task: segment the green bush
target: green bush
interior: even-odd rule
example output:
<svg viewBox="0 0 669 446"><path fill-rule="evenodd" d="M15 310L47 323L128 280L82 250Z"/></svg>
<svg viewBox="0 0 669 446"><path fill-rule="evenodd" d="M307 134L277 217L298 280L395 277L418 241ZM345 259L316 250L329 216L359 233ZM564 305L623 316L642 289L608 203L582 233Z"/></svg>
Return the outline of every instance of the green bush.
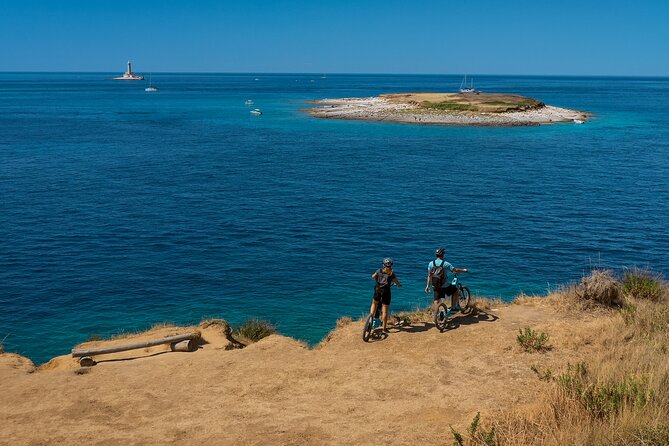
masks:
<svg viewBox="0 0 669 446"><path fill-rule="evenodd" d="M440 110L449 111L476 111L477 107L466 104L449 102L442 102L438 103L425 101L421 104L423 108Z"/></svg>
<svg viewBox="0 0 669 446"><path fill-rule="evenodd" d="M581 362L573 366L569 365L567 371L557 377L556 381L564 390L578 401L594 418L608 418L619 413L623 407L638 409L644 408L653 397L653 391L649 387L647 378L636 375L627 375L619 381L607 382L597 382L592 380L585 363Z"/></svg>
<svg viewBox="0 0 669 446"><path fill-rule="evenodd" d="M636 305L626 302L620 310L626 325L630 325L634 322L637 310Z"/></svg>
<svg viewBox="0 0 669 446"><path fill-rule="evenodd" d="M531 352L544 351L549 349L547 344L549 337L546 333L535 331L528 327L524 329L519 329L519 334L516 339L518 343L523 349L525 351L531 353Z"/></svg>
<svg viewBox="0 0 669 446"><path fill-rule="evenodd" d="M276 327L270 322L257 319L250 319L245 322L236 329L233 336L245 339L252 342L256 342L264 338L277 332Z"/></svg>
<svg viewBox="0 0 669 446"><path fill-rule="evenodd" d="M480 412L477 412L467 430L468 434L468 439L465 439L461 433L457 431L451 426L451 430L454 440L454 444L457 446L473 445L494 446L497 444L495 436L495 429L493 426L488 432L481 428L480 423Z"/></svg>
<svg viewBox="0 0 669 446"><path fill-rule="evenodd" d="M646 299L655 302L660 302L664 300L667 295L667 288L659 274L650 271L635 268L625 271L622 281L622 290L625 295L639 299Z"/></svg>

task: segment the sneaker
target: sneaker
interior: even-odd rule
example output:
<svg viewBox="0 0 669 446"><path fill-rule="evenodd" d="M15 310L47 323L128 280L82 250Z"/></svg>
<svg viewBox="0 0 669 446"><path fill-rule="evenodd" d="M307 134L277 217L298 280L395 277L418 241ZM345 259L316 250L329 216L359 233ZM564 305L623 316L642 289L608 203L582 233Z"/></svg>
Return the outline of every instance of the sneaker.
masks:
<svg viewBox="0 0 669 446"><path fill-rule="evenodd" d="M389 332L384 329L381 329L379 333L382 335L387 336L389 335Z"/></svg>

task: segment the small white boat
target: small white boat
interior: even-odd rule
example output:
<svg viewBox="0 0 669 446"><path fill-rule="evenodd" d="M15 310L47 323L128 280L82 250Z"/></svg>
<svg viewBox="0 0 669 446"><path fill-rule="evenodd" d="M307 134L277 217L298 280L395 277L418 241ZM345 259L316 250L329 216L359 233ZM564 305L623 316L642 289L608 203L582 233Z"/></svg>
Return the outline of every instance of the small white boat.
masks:
<svg viewBox="0 0 669 446"><path fill-rule="evenodd" d="M122 76L113 78L111 79L116 80L144 80L144 76L138 75L133 72L132 71L131 67L131 63L129 60L127 63L127 70Z"/></svg>
<svg viewBox="0 0 669 446"><path fill-rule="evenodd" d="M473 78L472 78L469 86L467 86L467 76L465 73L463 81L461 82L460 89L459 88L460 93L477 93L477 91L473 86Z"/></svg>
<svg viewBox="0 0 669 446"><path fill-rule="evenodd" d="M574 119L573 122L576 124L584 124L585 121L583 120L578 119Z"/></svg>
<svg viewBox="0 0 669 446"><path fill-rule="evenodd" d="M150 75L150 79L149 86L145 88L145 91L148 92L156 92L160 90L156 87L152 85L151 77L151 73Z"/></svg>
<svg viewBox="0 0 669 446"><path fill-rule="evenodd" d="M254 101L249 99L245 101L245 105L250 106L250 105L254 105Z"/></svg>
<svg viewBox="0 0 669 446"><path fill-rule="evenodd" d="M256 108L250 111L250 113L254 115L262 115L262 111L260 109Z"/></svg>

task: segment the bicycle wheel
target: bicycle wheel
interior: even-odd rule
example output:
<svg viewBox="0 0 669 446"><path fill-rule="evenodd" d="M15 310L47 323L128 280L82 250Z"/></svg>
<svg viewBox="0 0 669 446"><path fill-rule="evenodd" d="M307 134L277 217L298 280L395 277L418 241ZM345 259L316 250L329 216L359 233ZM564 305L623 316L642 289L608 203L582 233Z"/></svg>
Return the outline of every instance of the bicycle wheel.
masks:
<svg viewBox="0 0 669 446"><path fill-rule="evenodd" d="M458 286L459 292L459 304L462 313L466 313L471 309L470 305L471 301L471 295L469 287L460 285Z"/></svg>
<svg viewBox="0 0 669 446"><path fill-rule="evenodd" d="M369 338L370 338L373 331L374 320L374 316L370 314L366 320L365 321L362 334L362 338L364 342L368 342Z"/></svg>
<svg viewBox="0 0 669 446"><path fill-rule="evenodd" d="M441 331L445 330L448 324L448 309L445 303L440 303L437 308L435 312L434 317L435 326Z"/></svg>

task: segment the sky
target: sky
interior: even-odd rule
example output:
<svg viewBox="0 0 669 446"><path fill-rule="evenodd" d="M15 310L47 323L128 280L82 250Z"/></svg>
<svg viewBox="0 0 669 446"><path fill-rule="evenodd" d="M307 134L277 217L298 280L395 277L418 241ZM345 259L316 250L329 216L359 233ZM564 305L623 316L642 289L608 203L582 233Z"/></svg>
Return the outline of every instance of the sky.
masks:
<svg viewBox="0 0 669 446"><path fill-rule="evenodd" d="M608 0L515 1L379 0L272 0L141 0L85 1L63 0L0 0L0 71L124 72L126 60L131 59L136 72L246 72L439 74L601 75L622 76L669 76L669 0L636 1Z"/></svg>

